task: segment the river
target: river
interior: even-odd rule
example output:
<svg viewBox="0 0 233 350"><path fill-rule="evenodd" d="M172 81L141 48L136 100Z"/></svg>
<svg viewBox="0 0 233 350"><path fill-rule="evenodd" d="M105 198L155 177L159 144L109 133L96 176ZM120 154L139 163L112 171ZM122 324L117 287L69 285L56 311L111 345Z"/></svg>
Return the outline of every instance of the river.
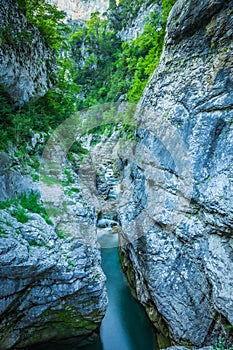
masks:
<svg viewBox="0 0 233 350"><path fill-rule="evenodd" d="M120 265L120 261L117 247L102 249L102 263L103 269L107 277L107 287L109 302L107 311L102 323L100 333L100 340L98 343L82 348L82 350L156 350L155 338L151 324L143 308L133 297Z"/></svg>
<svg viewBox="0 0 233 350"><path fill-rule="evenodd" d="M113 231L119 224L117 220L116 213L109 212L102 215L97 224L97 233L98 241L101 247L102 263L102 267L107 279L106 283L109 302L106 314L102 322L100 330L100 339L94 344L79 348L81 350L157 350L155 338L152 325L149 320L143 308L132 295L129 286L121 268L120 260L118 250L118 234ZM110 187L108 200L116 201L117 197L117 189L118 179L114 177L112 169L107 169L106 174L106 180ZM75 341L64 347L56 345L46 346L46 350L74 350L78 349L78 345ZM45 350L45 348L38 347L37 350Z"/></svg>
<svg viewBox="0 0 233 350"><path fill-rule="evenodd" d="M122 271L117 247L111 248L102 248L102 266L107 278L107 289L109 301L108 307L100 329L100 339L94 344L79 348L78 344L75 340L67 345L60 345L58 344L34 347L35 350L92 350L157 350L155 339L153 332L152 326L143 308L133 297L125 277ZM115 235L109 232L109 239L115 241ZM106 234L104 239L107 239Z"/></svg>
<svg viewBox="0 0 233 350"><path fill-rule="evenodd" d="M133 297L128 284L121 268L120 260L118 250L118 234L113 232L112 227L119 224L113 213L105 213L99 220L97 224L97 233L98 241L101 245L102 265L103 270L107 278L107 290L109 302L106 314L102 322L100 333L100 339L98 343L82 348L82 350L155 350L157 349L153 332L152 326L143 308ZM107 168L105 176L106 181L110 189L107 200L113 203L118 199L117 188L119 180L114 174L112 168Z"/></svg>

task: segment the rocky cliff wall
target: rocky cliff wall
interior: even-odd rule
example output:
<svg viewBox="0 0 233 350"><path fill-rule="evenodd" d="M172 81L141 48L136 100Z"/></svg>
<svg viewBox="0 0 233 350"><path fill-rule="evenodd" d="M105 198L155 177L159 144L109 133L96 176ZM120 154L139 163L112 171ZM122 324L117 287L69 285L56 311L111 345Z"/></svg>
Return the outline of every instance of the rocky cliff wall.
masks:
<svg viewBox="0 0 233 350"><path fill-rule="evenodd" d="M100 253L98 249L89 247L77 242L75 237L67 237L59 238L52 226L48 225L40 215L30 213L28 223L24 224L20 223L12 214L15 209L12 205L11 212L0 209L0 278L1 282L0 293L1 297L0 304L0 346L1 350L23 348L40 343L53 342L58 343L69 342L76 338L76 344L81 346L87 340L93 340L97 337L99 325L104 315L107 301L105 287L105 278L100 266Z"/></svg>
<svg viewBox="0 0 233 350"><path fill-rule="evenodd" d="M76 20L86 21L86 20L90 19L91 13L95 12L99 12L101 16L108 9L109 5L109 0L55 0L48 0L48 2L57 6L58 8L66 13L66 17L67 19Z"/></svg>
<svg viewBox="0 0 233 350"><path fill-rule="evenodd" d="M176 343L197 346L215 344L219 336L226 340L226 346L232 345L232 334L229 326L233 324L233 259L233 187L233 64L232 60L233 48L233 0L216 1L178 0L171 12L168 22L165 48L159 65L146 88L138 108L137 119L138 126L137 143L130 158L124 161L124 192L120 206L120 216L123 232L121 241L122 263L130 281L136 291L137 297L145 307L151 320Z"/></svg>
<svg viewBox="0 0 233 350"><path fill-rule="evenodd" d="M0 4L0 18L1 16L0 29L1 33L0 38L0 84L3 84L9 93L14 103L22 103L29 100L32 96L39 97L45 94L48 89L52 87L56 80L56 60L53 50L46 45L42 38L38 29L29 24L25 16L19 10L16 2L12 0L2 0Z"/></svg>
<svg viewBox="0 0 233 350"><path fill-rule="evenodd" d="M37 170L26 164L19 162L16 155L0 153L0 182L1 186L0 197L0 350L34 347L37 343L65 343L69 348L69 343L73 341L80 346L96 339L98 335L100 323L105 313L107 304L107 296L105 284L105 277L102 270L99 246L96 241L96 234L95 229L96 217L94 208L87 204L83 192L86 188L79 183L78 177L70 163L67 160L62 173L62 189L64 193L64 203L56 203L56 185L59 181L55 174L54 178L45 175L43 183L33 182L31 174L38 177ZM37 192L45 187L46 192L51 193L50 204L50 211L47 207L47 215ZM34 152L34 157L44 139L35 135L30 149ZM80 161L78 156L74 154L72 158L77 159L77 168ZM48 212L52 217L48 221ZM58 157L57 153L53 156Z"/></svg>
<svg viewBox="0 0 233 350"><path fill-rule="evenodd" d="M155 10L159 12L161 11L161 9L158 3L154 3L150 1L144 1L146 2L142 3L136 16L132 21L129 18L129 23L127 23L127 27L122 29L118 34L122 41L127 41L134 40L143 33L145 27L147 23L150 19L150 16Z"/></svg>

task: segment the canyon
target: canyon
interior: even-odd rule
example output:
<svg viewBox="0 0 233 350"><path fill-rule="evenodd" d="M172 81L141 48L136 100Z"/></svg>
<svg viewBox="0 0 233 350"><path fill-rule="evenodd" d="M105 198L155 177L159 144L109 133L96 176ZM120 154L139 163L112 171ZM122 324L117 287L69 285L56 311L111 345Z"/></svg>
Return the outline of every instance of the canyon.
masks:
<svg viewBox="0 0 233 350"><path fill-rule="evenodd" d="M96 121L79 140L86 153L59 156L60 136L52 159L40 156L46 140L45 134L36 132L27 146L28 160L23 165L14 145L0 154L0 228L0 296L0 350L19 349L42 343L63 344L67 347L74 340L81 346L98 339L100 326L107 309L106 277L103 271L97 231L111 219L119 232L119 248L121 264L134 296L142 305L155 329L159 348L175 345L200 348L217 344L220 338L229 349L232 345L233 305L232 283L233 223L233 61L233 0L214 0L177 0L168 17L163 51L159 64L150 79L136 108L134 138L127 129L122 131L122 121L109 132L107 128L98 132L98 107ZM36 27L32 26L14 2L3 0L0 5L1 16L4 20L1 24L0 79L16 108L33 98L38 99L57 83L57 64L54 50L47 45ZM92 12L98 11L102 14L108 9L109 1L71 1L49 0L66 13L68 21L86 21ZM117 34L124 41L137 38L143 31L152 11L160 6L145 1L134 20ZM55 203L51 211L52 224L45 215L42 200L36 204L37 212L23 207L26 195L39 194L42 188L36 177L42 174L45 190L52 189ZM115 217L104 216L106 200L111 190L106 180L108 166L114 170L118 181L119 197L114 205ZM30 162L32 154L43 166L48 160L54 162L61 158L63 168L60 173L53 167L50 173L41 174L41 168L35 170ZM116 105L111 122L124 110L125 96ZM65 203L55 204L56 194L62 188ZM69 219L75 217L80 225L69 231ZM63 209L56 216L56 210L59 206ZM74 131L65 128L65 135ZM82 116L86 121L88 113ZM58 221L63 218L65 225ZM122 136L126 138L122 146Z"/></svg>

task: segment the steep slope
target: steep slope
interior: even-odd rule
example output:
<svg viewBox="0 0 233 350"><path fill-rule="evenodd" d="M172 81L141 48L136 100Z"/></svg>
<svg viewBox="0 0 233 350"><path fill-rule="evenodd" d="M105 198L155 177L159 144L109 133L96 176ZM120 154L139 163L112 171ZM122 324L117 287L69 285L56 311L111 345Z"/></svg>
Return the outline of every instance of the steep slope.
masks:
<svg viewBox="0 0 233 350"><path fill-rule="evenodd" d="M66 194L66 218L69 224L69 216L74 216L84 230L73 228L72 233L62 227L62 220L58 213L62 205L57 208L54 202L51 203L54 215L58 217L60 226L55 228L44 208L39 195L39 183L30 181L30 173L36 171L27 166L27 176L20 166L16 172L8 158L1 153L0 180L3 189L8 189L3 194L4 201L0 201L0 328L0 349L22 348L40 343L54 342L65 343L74 340L78 347L98 337L100 323L106 311L107 299L105 284L105 277L102 270L100 252L95 239L95 210L85 202L77 176L68 163L64 169L63 189ZM88 228L94 244L87 245L80 237L86 237ZM47 191L53 179L47 179L46 186ZM50 191L55 195L56 191L53 187Z"/></svg>
<svg viewBox="0 0 233 350"><path fill-rule="evenodd" d="M43 96L49 88L53 86L57 79L57 73L56 60L54 52L44 41L38 29L30 24L28 22L25 16L19 10L17 3L12 0L3 0L0 4L0 15L1 19L0 28L1 32L0 39L0 84L4 85L9 93L14 103L20 104L29 100L32 96L37 97Z"/></svg>
<svg viewBox="0 0 233 350"><path fill-rule="evenodd" d="M232 259L233 247L233 207L232 184L233 143L233 65L232 61L233 15L233 2L208 0L204 2L179 0L173 8L168 21L165 48L159 65L145 90L138 109L137 118L138 127L137 142L132 158L125 161L124 180L132 194L125 190L120 208L123 237L121 241L122 263L139 299L144 306L153 322L157 327L159 314L167 326L167 330L161 330L164 334L168 333L173 342L198 346L216 344L218 335L226 340L226 345L231 343L231 331L229 325L233 325L233 263Z"/></svg>
<svg viewBox="0 0 233 350"><path fill-rule="evenodd" d="M66 15L66 18L70 20L78 20L85 21L91 18L91 13L98 12L99 12L101 16L108 9L109 5L109 0L75 0L77 1L71 0L48 0L48 2L57 6L59 10L65 11Z"/></svg>
<svg viewBox="0 0 233 350"><path fill-rule="evenodd" d="M45 210L39 194L39 168L42 150L46 142L49 120L48 105L36 108L32 111L32 103L25 104L28 100L42 96L57 81L57 69L54 51L45 42L40 33L39 29L30 24L15 2L2 0L0 4L1 28L0 69L0 84L6 88L0 90L1 98L1 145L6 151L0 153L0 350L23 348L40 343L54 342L65 343L74 340L80 346L98 336L100 323L106 310L107 300L104 275L101 268L101 260L98 245L87 246L77 237L86 234L81 229L73 235L54 225ZM90 234L95 241L95 209L87 205L82 197L77 175L67 160L64 170L62 188L66 196L66 210L73 213L80 223L89 228ZM59 119L63 106L59 98L59 116L54 113L54 120ZM51 19L48 14L47 33L51 34ZM52 31L56 40L60 33ZM57 213L52 201L53 211ZM34 129L33 122L38 122ZM76 153L73 158L79 159ZM51 179L45 179L51 184Z"/></svg>

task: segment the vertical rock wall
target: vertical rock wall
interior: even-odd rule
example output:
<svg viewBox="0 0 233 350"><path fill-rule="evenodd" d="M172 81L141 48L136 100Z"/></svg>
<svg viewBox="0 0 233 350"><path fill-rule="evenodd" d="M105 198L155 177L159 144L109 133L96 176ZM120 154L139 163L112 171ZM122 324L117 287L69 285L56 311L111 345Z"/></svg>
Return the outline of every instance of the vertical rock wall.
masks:
<svg viewBox="0 0 233 350"><path fill-rule="evenodd" d="M161 332L170 335L173 342L198 346L215 344L219 336L224 339L226 346L232 345L232 332L229 326L233 324L233 170L233 6L232 0L216 1L178 0L172 10L168 22L165 47L160 64L146 88L138 108L137 119L138 124L137 141L133 156L124 170L124 178L131 191L131 196L126 201L127 191L123 195L120 211L123 230L122 247L122 261L127 274L136 292L138 298L145 307L155 326L159 315L168 327ZM139 239L133 240L137 232Z"/></svg>
<svg viewBox="0 0 233 350"><path fill-rule="evenodd" d="M25 16L20 12L16 2L12 0L2 0L0 3L0 16L1 20L0 25L0 84L3 84L9 93L14 103L22 103L29 100L32 96L37 97L43 96L46 92L56 81L56 74L57 72L55 56L53 50L46 45L42 38L38 29L29 24Z"/></svg>
<svg viewBox="0 0 233 350"><path fill-rule="evenodd" d="M102 15L108 9L109 5L109 0L48 0L49 3L56 5L58 9L63 10L66 14L67 19L76 20L80 20L85 21L89 19L90 19L91 13L95 12L99 12Z"/></svg>

